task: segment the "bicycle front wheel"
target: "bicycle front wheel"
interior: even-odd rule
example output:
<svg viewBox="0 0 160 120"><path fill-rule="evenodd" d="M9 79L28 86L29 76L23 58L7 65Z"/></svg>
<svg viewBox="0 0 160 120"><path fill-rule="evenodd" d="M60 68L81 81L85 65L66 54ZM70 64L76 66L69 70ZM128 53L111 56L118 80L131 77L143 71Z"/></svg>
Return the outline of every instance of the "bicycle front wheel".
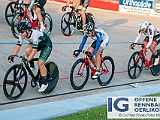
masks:
<svg viewBox="0 0 160 120"><path fill-rule="evenodd" d="M49 62L45 63L45 66L47 70L47 76L48 82L48 86L46 90L41 93L43 94L48 94L52 92L56 86L59 78L59 70L57 65L53 62L47 61Z"/></svg>
<svg viewBox="0 0 160 120"><path fill-rule="evenodd" d="M89 69L88 65L84 63L84 59L80 58L82 59L78 59L73 65L70 72L70 79L71 85L75 90L79 90L83 88L86 84L88 80L89 76Z"/></svg>
<svg viewBox="0 0 160 120"><path fill-rule="evenodd" d="M140 52L138 51L136 52L134 52L131 56L128 63L128 74L131 79L135 79L139 77L143 69L143 65L144 63L143 59L140 55Z"/></svg>
<svg viewBox="0 0 160 120"><path fill-rule="evenodd" d="M15 8L14 10L16 4L17 3L13 1L11 2L6 6L5 13L5 18L8 25L11 26L11 22L16 12Z"/></svg>
<svg viewBox="0 0 160 120"><path fill-rule="evenodd" d="M27 73L25 69L22 65L18 64L14 65L10 68L9 69L6 73L4 79L3 84L3 88L4 94L7 98L11 100L15 100L19 98L24 92L27 85L27 79L28 81L27 74Z"/></svg>
<svg viewBox="0 0 160 120"><path fill-rule="evenodd" d="M44 26L45 28L44 32L48 35L50 35L52 31L53 26L53 22L51 17L48 13L44 13L42 14Z"/></svg>
<svg viewBox="0 0 160 120"><path fill-rule="evenodd" d="M109 56L105 56L102 60L101 63L101 67L100 76L98 78L98 82L101 86L105 86L109 84L111 81L113 77L114 73L115 67L113 59Z"/></svg>
<svg viewBox="0 0 160 120"><path fill-rule="evenodd" d="M74 31L76 24L76 18L75 14L71 14L71 12L67 12L62 16L61 21L61 29L62 33L66 36L69 36L74 33Z"/></svg>

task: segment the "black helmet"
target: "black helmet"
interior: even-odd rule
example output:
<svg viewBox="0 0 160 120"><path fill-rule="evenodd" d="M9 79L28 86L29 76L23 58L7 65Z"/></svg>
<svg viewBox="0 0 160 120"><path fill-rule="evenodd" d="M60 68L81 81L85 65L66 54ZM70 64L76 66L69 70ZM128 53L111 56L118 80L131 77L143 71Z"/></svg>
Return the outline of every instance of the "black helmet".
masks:
<svg viewBox="0 0 160 120"><path fill-rule="evenodd" d="M17 29L19 33L22 33L28 29L30 29L32 28L28 26L28 22L21 22L17 25Z"/></svg>
<svg viewBox="0 0 160 120"><path fill-rule="evenodd" d="M94 24L91 22L89 22L85 25L84 26L83 30L84 28L84 32L88 33L87 32L89 33L93 31L94 29Z"/></svg>

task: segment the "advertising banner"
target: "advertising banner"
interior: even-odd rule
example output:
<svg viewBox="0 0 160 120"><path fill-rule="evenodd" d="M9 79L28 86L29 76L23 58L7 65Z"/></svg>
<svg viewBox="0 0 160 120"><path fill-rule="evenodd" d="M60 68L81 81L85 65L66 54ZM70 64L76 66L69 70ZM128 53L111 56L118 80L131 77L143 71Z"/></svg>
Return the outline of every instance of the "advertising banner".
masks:
<svg viewBox="0 0 160 120"><path fill-rule="evenodd" d="M120 0L119 5L119 12L131 13L136 14L146 15L153 16L160 16L160 0Z"/></svg>
<svg viewBox="0 0 160 120"><path fill-rule="evenodd" d="M119 9L119 0L90 0L89 8L90 7L91 7L103 9L107 10L118 11ZM67 0L53 0L57 2L62 2L66 3Z"/></svg>

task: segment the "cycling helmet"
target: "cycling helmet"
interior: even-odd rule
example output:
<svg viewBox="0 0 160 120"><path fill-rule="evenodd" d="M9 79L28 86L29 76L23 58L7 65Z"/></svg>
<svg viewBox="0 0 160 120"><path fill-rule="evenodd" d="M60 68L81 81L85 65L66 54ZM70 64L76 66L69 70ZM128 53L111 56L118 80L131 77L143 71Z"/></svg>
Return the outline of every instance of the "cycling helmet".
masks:
<svg viewBox="0 0 160 120"><path fill-rule="evenodd" d="M146 30L149 24L149 22L145 20L144 20L140 23L139 28L140 32L142 30Z"/></svg>
<svg viewBox="0 0 160 120"><path fill-rule="evenodd" d="M21 22L17 25L17 29L19 33L22 33L28 29L30 29L32 28L28 26L28 22Z"/></svg>
<svg viewBox="0 0 160 120"><path fill-rule="evenodd" d="M83 30L84 28L84 32L89 33L93 31L94 29L94 24L92 22L88 22L84 27Z"/></svg>

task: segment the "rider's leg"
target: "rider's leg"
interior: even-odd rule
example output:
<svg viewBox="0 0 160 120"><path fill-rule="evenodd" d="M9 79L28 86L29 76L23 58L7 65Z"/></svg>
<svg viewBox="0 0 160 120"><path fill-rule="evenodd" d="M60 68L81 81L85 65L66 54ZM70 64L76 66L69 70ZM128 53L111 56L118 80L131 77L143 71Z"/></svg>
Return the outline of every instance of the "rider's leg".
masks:
<svg viewBox="0 0 160 120"><path fill-rule="evenodd" d="M46 0L39 0L38 4L36 8L36 14L38 18L39 22L40 20L40 24L41 26L40 31L44 31L45 28L43 23L43 19L41 14L41 10L46 3Z"/></svg>
<svg viewBox="0 0 160 120"><path fill-rule="evenodd" d="M157 65L159 61L159 55L158 57L157 52L155 48L156 48L157 44L156 43L158 42L153 41L150 47L150 50L154 56L155 60L154 61L154 65ZM154 42L155 42L155 43L154 44Z"/></svg>
<svg viewBox="0 0 160 120"><path fill-rule="evenodd" d="M94 51L94 48L90 46L90 48L89 46L87 51L91 53ZM95 62L95 58L94 57L90 60L94 66L95 64L96 66Z"/></svg>
<svg viewBox="0 0 160 120"><path fill-rule="evenodd" d="M86 9L82 8L81 10L82 20L82 25L83 27L86 23L86 14L85 16Z"/></svg>
<svg viewBox="0 0 160 120"><path fill-rule="evenodd" d="M47 79L47 70L44 64L45 62L41 60L38 60L38 66L40 70L41 77L39 82L40 84L40 89L37 91L41 92L45 91L48 86Z"/></svg>

